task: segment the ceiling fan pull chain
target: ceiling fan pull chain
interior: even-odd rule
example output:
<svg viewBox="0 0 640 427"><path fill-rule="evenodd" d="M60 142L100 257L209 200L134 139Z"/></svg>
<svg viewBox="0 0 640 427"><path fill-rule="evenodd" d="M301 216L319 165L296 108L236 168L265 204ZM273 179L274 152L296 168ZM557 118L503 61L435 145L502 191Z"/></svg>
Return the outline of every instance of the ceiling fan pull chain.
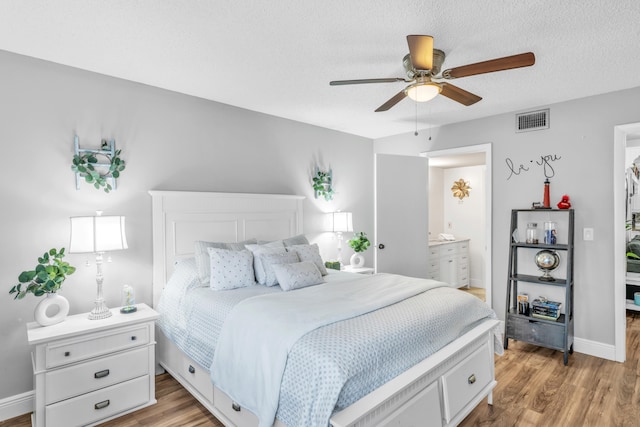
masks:
<svg viewBox="0 0 640 427"><path fill-rule="evenodd" d="M414 102L415 106L415 130L414 135L417 136L418 136L418 102Z"/></svg>

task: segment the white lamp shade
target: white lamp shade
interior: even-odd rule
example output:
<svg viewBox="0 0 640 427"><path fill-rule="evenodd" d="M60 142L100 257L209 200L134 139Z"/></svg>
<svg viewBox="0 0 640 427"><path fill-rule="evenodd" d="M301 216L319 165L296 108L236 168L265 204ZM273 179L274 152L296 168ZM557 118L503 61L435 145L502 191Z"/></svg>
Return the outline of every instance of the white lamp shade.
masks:
<svg viewBox="0 0 640 427"><path fill-rule="evenodd" d="M333 227L332 232L353 232L352 216L352 212L333 212Z"/></svg>
<svg viewBox="0 0 640 427"><path fill-rule="evenodd" d="M71 217L71 235L69 249L69 253L93 253L127 249L127 245L125 229L125 216L90 216L88 217Z"/></svg>

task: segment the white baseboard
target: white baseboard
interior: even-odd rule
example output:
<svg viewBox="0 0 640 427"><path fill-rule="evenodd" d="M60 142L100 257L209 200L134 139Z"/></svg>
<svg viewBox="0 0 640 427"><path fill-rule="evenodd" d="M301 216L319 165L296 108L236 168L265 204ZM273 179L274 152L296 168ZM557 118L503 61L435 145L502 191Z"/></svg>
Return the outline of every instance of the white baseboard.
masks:
<svg viewBox="0 0 640 427"><path fill-rule="evenodd" d="M574 351L577 352L609 360L616 361L616 357L615 346L611 345L575 337L574 340Z"/></svg>
<svg viewBox="0 0 640 427"><path fill-rule="evenodd" d="M33 412L34 404L34 391L30 391L21 394L8 397L0 400L0 421L4 421L21 415Z"/></svg>

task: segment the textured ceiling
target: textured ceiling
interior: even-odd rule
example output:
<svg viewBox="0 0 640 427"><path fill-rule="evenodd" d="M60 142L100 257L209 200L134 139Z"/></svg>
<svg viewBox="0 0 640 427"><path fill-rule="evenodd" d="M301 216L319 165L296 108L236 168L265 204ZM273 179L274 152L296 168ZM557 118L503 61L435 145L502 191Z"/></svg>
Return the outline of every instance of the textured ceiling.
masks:
<svg viewBox="0 0 640 427"><path fill-rule="evenodd" d="M505 112L524 110L560 101L640 86L640 4L639 0L527 1L489 0L436 1L426 0L276 0L270 1L248 0L1 0L0 5L0 49L163 88L306 123L373 138L413 131L417 114L419 128L473 119ZM407 98L388 112L374 113L375 109L404 87L403 82L395 83L329 87L330 80L390 77L403 77L402 58L407 53L406 34L429 34L435 37L434 46L447 53L443 69L532 50L537 58L533 67L457 79L455 84L484 98L468 108L441 96L430 102L417 105Z"/></svg>

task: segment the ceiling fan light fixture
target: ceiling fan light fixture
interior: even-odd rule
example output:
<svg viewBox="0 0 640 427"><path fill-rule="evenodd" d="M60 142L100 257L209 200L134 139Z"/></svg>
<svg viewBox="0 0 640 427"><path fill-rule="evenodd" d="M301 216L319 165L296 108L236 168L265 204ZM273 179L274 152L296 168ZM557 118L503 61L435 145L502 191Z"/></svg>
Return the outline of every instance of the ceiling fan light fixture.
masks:
<svg viewBox="0 0 640 427"><path fill-rule="evenodd" d="M442 91L442 87L436 83L431 82L425 83L420 82L411 85L406 88L405 92L408 97L417 102L426 102L431 100L437 96Z"/></svg>

